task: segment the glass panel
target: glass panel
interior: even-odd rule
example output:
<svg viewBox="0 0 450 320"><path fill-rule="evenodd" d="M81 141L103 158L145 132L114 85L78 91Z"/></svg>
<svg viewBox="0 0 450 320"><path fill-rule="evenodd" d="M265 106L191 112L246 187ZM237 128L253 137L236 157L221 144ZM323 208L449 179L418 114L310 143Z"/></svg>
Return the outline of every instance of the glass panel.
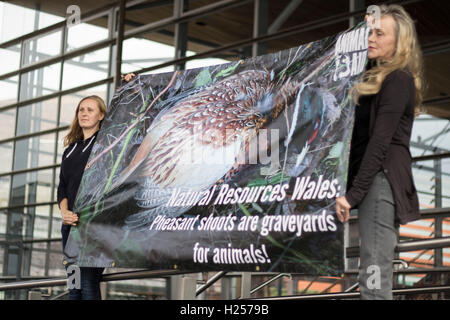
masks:
<svg viewBox="0 0 450 320"><path fill-rule="evenodd" d="M67 89L79 86L100 80L107 78L108 74L108 69L107 64L109 57L109 48L105 48L96 51L87 53L64 62L63 83L63 89Z"/></svg>
<svg viewBox="0 0 450 320"><path fill-rule="evenodd" d="M18 82L18 76L13 77L2 80L0 80L0 107L3 106L10 105L17 102Z"/></svg>
<svg viewBox="0 0 450 320"><path fill-rule="evenodd" d="M54 150L56 139L56 133L51 134L43 135L19 140L15 142L15 153L14 170L18 170L32 168L40 166L45 166L53 164L53 160Z"/></svg>
<svg viewBox="0 0 450 320"><path fill-rule="evenodd" d="M20 44L19 44L3 49L2 47L0 50L0 55L2 63L0 65L0 74L3 74L14 71L18 69L19 69L20 63Z"/></svg>
<svg viewBox="0 0 450 320"><path fill-rule="evenodd" d="M51 200L51 183L53 175L53 170L49 169L51 170L41 170L37 172L38 176L37 181L38 181L37 185L37 189L36 191L37 197L36 202L40 203L43 202L50 202ZM49 208L45 208L47 209L46 215L49 215Z"/></svg>
<svg viewBox="0 0 450 320"><path fill-rule="evenodd" d="M57 190L59 185L59 181L60 167L59 167L55 169L54 182L55 191L54 192L52 201L57 202ZM53 216L59 217L59 209L58 205L55 205L53 213ZM62 161L60 160L62 159L58 158L58 162Z"/></svg>
<svg viewBox="0 0 450 320"><path fill-rule="evenodd" d="M39 156L38 166L43 166L50 165L54 164L54 154L56 139L56 134L54 133L52 134L44 135L40 137L40 141L39 150L40 153Z"/></svg>
<svg viewBox="0 0 450 320"><path fill-rule="evenodd" d="M29 239L31 238L32 226L32 221L31 217L33 213L34 208L29 208L23 207L21 208L11 209L9 212L9 222L8 220L9 226L8 235L15 236L20 236ZM20 193L16 196L13 192L12 197L11 205L15 205L19 204L19 201L23 201L23 197L24 191L17 189Z"/></svg>
<svg viewBox="0 0 450 320"><path fill-rule="evenodd" d="M12 168L13 143L11 142L7 143L0 144L0 164L1 162L0 169L0 173L10 172Z"/></svg>
<svg viewBox="0 0 450 320"><path fill-rule="evenodd" d="M1 2L0 5L0 15L3 21L2 26L0 29L0 42L4 42L18 37L31 32L37 29L41 29L54 24L65 19L64 17L60 17L31 9L9 3Z"/></svg>
<svg viewBox="0 0 450 320"><path fill-rule="evenodd" d="M61 222L61 216L60 212L59 207L57 204L55 204L50 207L53 209L52 218L52 227L51 234L53 238L55 236L53 236L55 229L54 231L54 226L55 220L59 225ZM56 229L57 235L56 237L60 237L61 236L60 231L60 226L61 228L60 224ZM56 189L55 191L55 198L56 198ZM56 199L55 199L55 203L56 203Z"/></svg>
<svg viewBox="0 0 450 320"><path fill-rule="evenodd" d="M20 100L21 101L39 97L44 95L53 93L59 90L60 77L61 67L61 63L55 63L55 64L42 68L35 70L30 71L21 75Z"/></svg>
<svg viewBox="0 0 450 320"><path fill-rule="evenodd" d="M186 69L190 69L204 67L208 66L221 64L225 63L229 63L231 61L223 60L225 59L213 58L209 57L209 58L198 59L189 61L186 62ZM189 51L187 51L185 55L189 57L194 55L198 53L190 51Z"/></svg>
<svg viewBox="0 0 450 320"><path fill-rule="evenodd" d="M204 67L208 66L221 64L225 63L229 63L229 61L217 58L208 58L206 59L199 59L193 60L186 62L186 69L190 69ZM192 54L188 54L189 57Z"/></svg>
<svg viewBox="0 0 450 320"><path fill-rule="evenodd" d="M62 221L61 216L58 208L58 212L54 210L54 217L52 220L52 225L51 238L60 238L62 237L61 232ZM63 244L59 243L58 244L56 247L57 250L61 250L62 249L62 245ZM54 248L55 244L56 243L52 243L52 248Z"/></svg>
<svg viewBox="0 0 450 320"><path fill-rule="evenodd" d="M40 205L35 207L36 211L36 213L35 211L36 216L41 216L46 218L47 220L50 216L50 214L51 206L44 205Z"/></svg>
<svg viewBox="0 0 450 320"><path fill-rule="evenodd" d="M404 239L427 239L434 238L434 219L421 219L409 223L405 225L400 225L399 232L400 230L400 237Z"/></svg>
<svg viewBox="0 0 450 320"><path fill-rule="evenodd" d="M123 74L129 73L144 68L154 66L173 59L174 55L174 47L140 38L131 38L123 41L123 51L122 60L123 60L121 68ZM170 66L148 72L151 73L156 73L169 72L174 70L174 66Z"/></svg>
<svg viewBox="0 0 450 320"><path fill-rule="evenodd" d="M445 159L440 159L416 162L413 163L413 174L417 191L418 189L420 208L427 209L438 207L450 207L450 158L443 158Z"/></svg>
<svg viewBox="0 0 450 320"><path fill-rule="evenodd" d="M447 159L443 159L440 161L441 171L441 181L442 203L442 207L450 207L450 158L445 158Z"/></svg>
<svg viewBox="0 0 450 320"><path fill-rule="evenodd" d="M4 266L3 262L4 258L4 245L0 244L0 270L4 271ZM0 295L0 300L3 300L4 298L4 293L3 291ZM0 213L0 222L2 222L2 218ZM2 225L0 223L0 229Z"/></svg>
<svg viewBox="0 0 450 320"><path fill-rule="evenodd" d="M18 112L18 122L17 135L32 133L55 128L57 119L57 112L58 98L47 100L30 105L19 107Z"/></svg>
<svg viewBox="0 0 450 320"><path fill-rule="evenodd" d="M4 176L0 177L0 207L4 207L8 206L9 197L10 185L10 176ZM0 213L1 215L1 211Z"/></svg>
<svg viewBox="0 0 450 320"><path fill-rule="evenodd" d="M31 261L30 272L30 276L45 276L45 265L46 253L47 252L43 251L32 250L31 257L32 255Z"/></svg>
<svg viewBox="0 0 450 320"><path fill-rule="evenodd" d="M3 239L2 235L6 234L7 213L7 211L5 210L1 210L0 213L0 239ZM0 263L3 259L3 256L4 255L0 254ZM0 250L2 249L2 245L0 245Z"/></svg>
<svg viewBox="0 0 450 320"><path fill-rule="evenodd" d="M35 11L24 7L7 3L2 2L0 8L0 12L2 13L2 17L3 21L1 31L1 40L2 42L10 40L18 37L24 34L31 32L35 29L34 23L35 17Z"/></svg>
<svg viewBox="0 0 450 320"><path fill-rule="evenodd" d="M443 221L442 229L443 231L443 237L450 237L450 218L445 218ZM448 255L449 261L450 263L450 255ZM450 248L447 248L447 250L450 250Z"/></svg>
<svg viewBox="0 0 450 320"><path fill-rule="evenodd" d="M434 178L433 161L422 161L413 163L412 168L413 175L415 184L418 194L419 200L419 204L421 209L425 209L434 208Z"/></svg>
<svg viewBox="0 0 450 320"><path fill-rule="evenodd" d="M16 113L16 108L12 108L2 111L0 111L0 124L1 122L0 131L0 140L10 138L14 136L15 129Z"/></svg>
<svg viewBox="0 0 450 320"><path fill-rule="evenodd" d="M50 14L40 11L39 12L39 25L38 29L42 29L46 27L57 23L65 19L65 17L62 17Z"/></svg>
<svg viewBox="0 0 450 320"><path fill-rule="evenodd" d="M21 205L25 204L26 193L27 195L27 190L26 174L18 174L13 176L12 181L12 192L11 197L10 206Z"/></svg>
<svg viewBox="0 0 450 320"><path fill-rule="evenodd" d="M60 131L58 134L58 147L56 161L59 165L61 162L63 153L65 149L63 143L64 137L68 134L69 130L63 130L65 131ZM56 177L59 177L59 172L58 170Z"/></svg>
<svg viewBox="0 0 450 320"><path fill-rule="evenodd" d="M75 117L75 113L78 103L81 98L79 99L70 99L66 96L63 96L61 100L60 124L60 127L66 126L70 126ZM69 100L74 100L72 101L67 101Z"/></svg>
<svg viewBox="0 0 450 320"><path fill-rule="evenodd" d="M450 266L450 248L443 248L443 266L448 267Z"/></svg>
<svg viewBox="0 0 450 320"><path fill-rule="evenodd" d="M34 227L33 238L36 239L44 239L48 238L48 229L49 225L48 223L48 219L44 217L36 216L34 220ZM39 243L39 247L43 246Z"/></svg>
<svg viewBox="0 0 450 320"><path fill-rule="evenodd" d="M433 266L434 262L433 250L417 250L419 251L415 251L403 252L399 254L399 258L408 262L410 268L416 267L419 268L428 268ZM410 279L411 282L414 279ZM416 279L419 280L421 279Z"/></svg>
<svg viewBox="0 0 450 320"><path fill-rule="evenodd" d="M67 51L70 51L93 43L102 40L106 39L108 36L108 31L106 28L100 27L91 24L83 23L78 24L68 28L67 45Z"/></svg>
<svg viewBox="0 0 450 320"><path fill-rule="evenodd" d="M43 202L41 197L39 197L39 189L37 188L38 182L36 177L37 175L35 171L31 173L14 175L13 180L13 186L12 184L13 191L10 206L19 206L31 204L34 204L38 202ZM15 213L18 213L33 216L35 215L44 216L47 220L50 213L50 206L41 206L30 206L13 209ZM45 202L49 202L46 198Z"/></svg>
<svg viewBox="0 0 450 320"><path fill-rule="evenodd" d="M413 157L437 153L440 151L450 152L450 121L446 119L440 119L426 114L422 114L414 120L414 122L411 140L411 153Z"/></svg>
<svg viewBox="0 0 450 320"><path fill-rule="evenodd" d="M46 35L41 35L36 38L30 39L24 42L24 51L23 66L24 66L51 58L60 54L61 50L61 38L62 34L61 30L58 30Z"/></svg>
<svg viewBox="0 0 450 320"><path fill-rule="evenodd" d="M107 105L106 97L107 89L107 85L102 85L98 86L74 93L68 95L62 96L61 101L60 124L61 127L71 124L75 116L75 112L78 104L82 98L92 95L96 95L102 98Z"/></svg>
<svg viewBox="0 0 450 320"><path fill-rule="evenodd" d="M23 216L24 226L22 234L27 239L31 239L33 238L34 220L35 206L31 206L29 207L24 208L24 212ZM31 201L28 203L32 203Z"/></svg>

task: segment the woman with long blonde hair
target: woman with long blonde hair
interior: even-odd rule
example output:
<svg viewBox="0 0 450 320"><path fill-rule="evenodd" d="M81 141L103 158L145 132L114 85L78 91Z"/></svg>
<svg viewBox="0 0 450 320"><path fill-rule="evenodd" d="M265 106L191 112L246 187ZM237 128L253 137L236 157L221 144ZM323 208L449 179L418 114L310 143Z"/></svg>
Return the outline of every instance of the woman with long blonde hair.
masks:
<svg viewBox="0 0 450 320"><path fill-rule="evenodd" d="M76 226L78 221L78 214L73 212L74 203L86 164L93 146L102 122L106 114L107 110L103 99L95 95L91 95L82 99L77 106L74 117L69 132L64 139L64 145L66 148L63 154L60 171L60 178L57 195L57 199L63 222L61 231L62 233L63 251L64 249L70 232L71 226ZM69 299L74 300L96 300L101 299L99 283L104 268L88 268L80 267L81 275L81 288L69 290Z"/></svg>
<svg viewBox="0 0 450 320"><path fill-rule="evenodd" d="M336 199L336 210L338 219L344 223L349 219L351 209L357 209L360 238L360 255L359 278L361 299L392 299L393 258L398 239L398 226L420 218L417 194L412 175L409 147L414 116L418 114L422 100L423 83L422 76L422 56L413 21L404 8L398 5L380 5L380 13L379 26L372 28L368 38L368 47L369 67L362 79L352 90L356 102L355 119L350 155L347 191L345 195Z"/></svg>

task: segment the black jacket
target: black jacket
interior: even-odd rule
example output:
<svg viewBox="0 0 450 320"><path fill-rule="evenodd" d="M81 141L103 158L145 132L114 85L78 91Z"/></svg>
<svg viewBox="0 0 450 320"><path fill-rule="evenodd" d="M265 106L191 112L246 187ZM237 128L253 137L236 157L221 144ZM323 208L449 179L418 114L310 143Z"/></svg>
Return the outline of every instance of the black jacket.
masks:
<svg viewBox="0 0 450 320"><path fill-rule="evenodd" d="M81 140L73 143L64 151L61 164L59 183L57 193L57 198L58 206L64 198L68 198L68 208L71 212L74 206L75 200L82 177L93 146L95 142L98 131L91 138L84 140L86 141Z"/></svg>
<svg viewBox="0 0 450 320"><path fill-rule="evenodd" d="M370 137L358 172L345 196L352 208L356 207L363 199L367 193L378 171L383 170L391 186L395 203L396 220L403 224L420 218L418 198L412 175L411 158L409 147L414 116L415 94L415 87L413 78L407 73L400 70L395 70L386 77L378 94L372 99L369 131Z"/></svg>

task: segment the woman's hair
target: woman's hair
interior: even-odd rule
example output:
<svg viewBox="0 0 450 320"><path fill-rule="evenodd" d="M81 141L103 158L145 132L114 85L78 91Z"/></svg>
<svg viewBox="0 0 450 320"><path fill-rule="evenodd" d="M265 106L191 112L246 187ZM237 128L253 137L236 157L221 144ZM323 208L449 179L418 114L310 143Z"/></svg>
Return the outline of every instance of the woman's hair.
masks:
<svg viewBox="0 0 450 320"><path fill-rule="evenodd" d="M422 53L419 44L413 20L401 5L380 5L380 16L392 16L395 22L396 45L396 49L392 58L384 61L377 60L375 65L364 73L363 77L363 81L357 84L352 88L354 100L357 104L360 96L377 94L380 90L382 84L386 76L395 70L399 69L406 71L413 77L416 89L415 98L415 114L418 115L422 101L423 84L422 75Z"/></svg>
<svg viewBox="0 0 450 320"><path fill-rule="evenodd" d="M100 111L105 116L107 112L107 108L103 99L96 95L91 95L84 98L80 100L76 109L74 118L70 127L69 133L65 136L64 141L64 148L76 141L81 140L84 138L82 129L79 124L78 119L78 114L81 103L86 100L89 99L95 100ZM103 120L101 120L99 126L101 127Z"/></svg>

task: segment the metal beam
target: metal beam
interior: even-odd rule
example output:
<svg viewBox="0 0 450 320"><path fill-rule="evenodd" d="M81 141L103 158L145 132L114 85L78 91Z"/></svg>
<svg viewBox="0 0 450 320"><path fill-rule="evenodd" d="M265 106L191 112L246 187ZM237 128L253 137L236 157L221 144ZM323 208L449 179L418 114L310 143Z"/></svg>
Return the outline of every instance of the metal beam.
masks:
<svg viewBox="0 0 450 320"><path fill-rule="evenodd" d="M268 0L255 0L254 5L254 9L253 32L253 38L257 38L268 34ZM254 41L252 44L252 56L254 57L259 55L266 54L268 49L267 46L267 42L262 42Z"/></svg>
<svg viewBox="0 0 450 320"><path fill-rule="evenodd" d="M32 32L7 41L0 44L0 48L4 49L9 47L13 45L21 44L23 41L52 32L58 29L67 25L67 20L64 20L57 23L41 29ZM91 20L93 20L108 14L110 10L115 8L119 5L119 1L116 0L103 6L81 14L81 23L85 23ZM137 0L135 1L128 1L126 4L126 8L133 7L149 0Z"/></svg>
<svg viewBox="0 0 450 320"><path fill-rule="evenodd" d="M217 273L212 277L202 286L196 291L196 296L200 295L202 293L216 282L227 274L227 272L226 271L222 271Z"/></svg>
<svg viewBox="0 0 450 320"><path fill-rule="evenodd" d="M443 237L445 238L440 238L421 240L403 242L399 243L395 249L396 252L401 252L418 250L425 249L432 249L450 247L450 237ZM359 257L359 247L350 247L346 249L346 258L352 258Z"/></svg>
<svg viewBox="0 0 450 320"><path fill-rule="evenodd" d="M122 53L124 34L124 25L126 10L125 3L126 5L126 0L120 0L119 8L118 13L117 34L116 39L116 56L115 63L114 84L114 88L118 88L121 82L121 73L122 57Z"/></svg>
<svg viewBox="0 0 450 320"><path fill-rule="evenodd" d="M109 281L130 280L134 279L157 278L161 278L181 274L186 274L190 272L183 271L185 272L174 270L160 270L156 271L148 270L143 270L137 271L115 273L111 273L102 275L101 282ZM40 287L67 286L67 278L51 278L49 279L45 279L29 281L14 282L5 284L0 284L0 291L24 289Z"/></svg>
<svg viewBox="0 0 450 320"><path fill-rule="evenodd" d="M251 44L258 41L266 41L283 38L289 36L300 33L331 25L348 20L349 17L363 14L366 10L361 10L351 13L346 12L338 14L325 18L324 18L287 28L275 34L262 36L257 38L250 38L239 41L214 49L191 56L174 61L169 61L160 65L145 68L133 71L135 73L144 73L172 65L181 61L188 61L212 56L218 53L225 52ZM396 3L403 5L420 2L425 0L410 0L401 2L397 1Z"/></svg>
<svg viewBox="0 0 450 320"><path fill-rule="evenodd" d="M188 26L187 22L175 23L174 42L175 53L174 60L182 58L186 56L187 46L187 40ZM188 8L188 4L189 4L188 0L174 0L174 15L173 13L174 18L179 19ZM174 65L174 70L184 70L186 64L185 62L181 62Z"/></svg>
<svg viewBox="0 0 450 320"><path fill-rule="evenodd" d="M251 272L242 272L240 290L240 299L246 299L250 298L251 292L250 294L251 288Z"/></svg>
<svg viewBox="0 0 450 320"><path fill-rule="evenodd" d="M159 7L173 4L173 1L171 0L159 0L161 1L157 1L149 2L147 1L139 4L133 5L127 10L129 11L133 11L147 9L151 9Z"/></svg>
<svg viewBox="0 0 450 320"><path fill-rule="evenodd" d="M237 6L241 6L245 4L255 0L224 0L217 2L184 12L180 17L176 18L172 16L155 22L144 25L128 31L125 34L125 39L138 36L145 33L156 31L164 27L172 25L177 23L186 22L190 20L208 15L212 13L232 8Z"/></svg>
<svg viewBox="0 0 450 320"><path fill-rule="evenodd" d="M168 61L158 65L133 71L137 74L143 73L161 68L172 65L179 62L184 62L216 55L221 52L231 50L252 43L255 39L248 39L243 41L201 53L192 56L174 60ZM7 106L0 107L0 112L12 108L19 107L45 100L57 97L66 94L82 90L110 82L112 78L110 77L99 81L74 88L51 94L28 100L21 101ZM444 103L450 101L450 97L448 95L443 97L431 98L424 100L423 104L434 103ZM273 36L273 39L280 38L287 36L284 31ZM426 150L443 151L449 151L439 148L433 147ZM415 142L411 142L411 146L421 148L426 146L420 146ZM44 64L35 68L42 67L55 62L48 62L44 61ZM82 54L78 52L71 52L76 56ZM64 59L69 59L73 55L67 55ZM87 48L83 48L83 53L88 51ZM0 80L3 80L4 75L0 76ZM94 44L96 48L99 45ZM107 40L112 44L111 40ZM108 45L103 43L103 46ZM302 32L301 30L296 32ZM417 0L422 1L424 0Z"/></svg>
<svg viewBox="0 0 450 320"><path fill-rule="evenodd" d="M286 276L292 279L292 275L287 273L281 273L277 275L268 280L254 288L250 291L250 294L252 294L261 289L267 285L280 278L284 276Z"/></svg>
<svg viewBox="0 0 450 320"><path fill-rule="evenodd" d="M422 142L416 141L411 141L410 144L410 146L417 148L422 149L429 151L442 153L446 153L450 152L450 150L448 150L433 146L429 146L428 144L423 144ZM411 160L415 161L415 159L421 159L416 161L421 161L423 156L419 156L421 157L416 157ZM439 156L439 154L434 154L436 155L431 155L434 156Z"/></svg>
<svg viewBox="0 0 450 320"><path fill-rule="evenodd" d="M287 20L304 0L291 0L291 1L284 9L270 26L268 29L268 34L272 34L279 30L279 29Z"/></svg>
<svg viewBox="0 0 450 320"><path fill-rule="evenodd" d="M450 122L447 122L446 126L439 132L430 136L426 138L421 140L422 143L426 142L430 140L432 140L431 144L429 145L433 146L432 145L436 140L439 137L449 132L450 130Z"/></svg>
<svg viewBox="0 0 450 320"><path fill-rule="evenodd" d="M105 84L114 80L112 76L104 79L90 83L57 92L35 98L30 99L21 101L7 106L0 107L0 112L7 110L12 108L25 106L49 99L56 98L60 96L78 92L87 89ZM1 141L0 144L8 140L16 140L13 138L11 139L6 139Z"/></svg>
<svg viewBox="0 0 450 320"><path fill-rule="evenodd" d="M438 42L435 42L422 46L423 54L425 56L441 53L442 53L450 51L450 39L446 39Z"/></svg>
<svg viewBox="0 0 450 320"><path fill-rule="evenodd" d="M446 273L450 273L450 268L448 267L441 267L435 268L437 267L425 268L419 268L413 267L415 268L411 268L395 270L393 272L394 275L407 274L427 274ZM345 275L358 275L360 270L354 269L353 270L349 270L345 271Z"/></svg>
<svg viewBox="0 0 450 320"><path fill-rule="evenodd" d="M360 297L360 292L344 292L342 293L318 294L305 295L293 296L273 297L259 298L251 299L254 300L297 300L336 299L351 299ZM393 289L392 291L393 295L421 294L432 293L450 292L450 286L432 286L430 287L422 287L403 289Z"/></svg>
<svg viewBox="0 0 450 320"><path fill-rule="evenodd" d="M295 34L312 30L344 21L352 16L359 15L365 12L363 9L352 13L347 12L288 28L275 34L252 38L237 42L192 56L170 61L162 64L134 71L134 73L142 73L158 69L178 63L211 56L222 52L227 51L247 45L257 41L266 41L281 38ZM178 21L172 17L165 19L125 32L124 39L127 39L148 32L154 31L177 22L185 21L207 15L213 12L245 4L253 0L226 0L186 12ZM101 41L56 57L52 59L34 64L7 74L0 75L0 80L8 78L24 72L43 67L58 62L63 59L67 59L92 51L105 47L115 42L114 38ZM398 1L394 2L404 5L423 1L425 0L410 0L406 1Z"/></svg>
<svg viewBox="0 0 450 320"><path fill-rule="evenodd" d="M435 208L431 209L424 209L420 211L420 219L428 219L440 217L444 218L445 217L450 217L450 208ZM358 219L358 217L356 216L352 216L348 219L350 224L357 223Z"/></svg>
<svg viewBox="0 0 450 320"><path fill-rule="evenodd" d="M171 17L147 24L137 28L124 32L123 40L125 40L146 33L158 30L164 27L172 25L176 23L186 22L192 19L197 18L219 11L243 5L254 0L224 0L218 2L185 12L179 18ZM50 59L44 61L40 61L19 69L15 71L0 75L0 80L6 79L14 76L40 68L68 59L75 57L82 54L100 49L115 43L117 40L117 36L115 37L99 41L93 44L71 51L67 53L63 53ZM184 62L186 58L174 60L169 65L179 62ZM29 39L28 35L23 39ZM0 43L0 49L2 46Z"/></svg>
<svg viewBox="0 0 450 320"><path fill-rule="evenodd" d="M349 11L352 12L366 8L365 7L365 0L349 0ZM354 16L353 16L349 18L349 27L352 28L359 23L363 19L358 19Z"/></svg>

